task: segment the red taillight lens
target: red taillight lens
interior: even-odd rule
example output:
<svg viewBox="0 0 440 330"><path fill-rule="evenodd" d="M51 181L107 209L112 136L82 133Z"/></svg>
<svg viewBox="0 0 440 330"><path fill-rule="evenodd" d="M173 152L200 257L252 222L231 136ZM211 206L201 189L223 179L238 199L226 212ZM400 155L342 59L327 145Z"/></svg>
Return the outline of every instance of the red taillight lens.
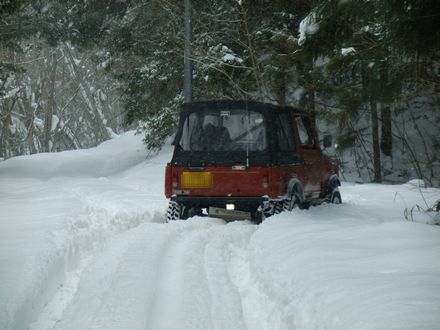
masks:
<svg viewBox="0 0 440 330"><path fill-rule="evenodd" d="M175 171L173 174L172 181L172 186L173 188L177 188L178 186L178 175Z"/></svg>
<svg viewBox="0 0 440 330"><path fill-rule="evenodd" d="M263 188L266 189L269 187L269 180L267 176L266 175L263 179Z"/></svg>

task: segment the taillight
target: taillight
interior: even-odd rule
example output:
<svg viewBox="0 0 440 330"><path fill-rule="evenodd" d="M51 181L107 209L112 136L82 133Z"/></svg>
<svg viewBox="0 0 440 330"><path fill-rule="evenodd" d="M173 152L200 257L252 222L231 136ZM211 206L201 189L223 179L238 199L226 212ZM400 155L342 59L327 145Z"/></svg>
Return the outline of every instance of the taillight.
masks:
<svg viewBox="0 0 440 330"><path fill-rule="evenodd" d="M172 186L173 188L177 188L178 186L178 175L175 171L173 174L172 181Z"/></svg>
<svg viewBox="0 0 440 330"><path fill-rule="evenodd" d="M263 188L266 189L269 187L269 180L267 176L264 176L263 181Z"/></svg>
<svg viewBox="0 0 440 330"><path fill-rule="evenodd" d="M170 198L172 194L172 184L173 178L172 171L173 173L172 167L168 164L167 163L165 174L165 196L168 198Z"/></svg>

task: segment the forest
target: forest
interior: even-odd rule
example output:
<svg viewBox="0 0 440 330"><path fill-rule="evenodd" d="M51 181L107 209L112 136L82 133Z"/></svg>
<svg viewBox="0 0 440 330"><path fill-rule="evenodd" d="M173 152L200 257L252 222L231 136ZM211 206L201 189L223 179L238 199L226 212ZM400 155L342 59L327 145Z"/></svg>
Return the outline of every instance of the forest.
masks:
<svg viewBox="0 0 440 330"><path fill-rule="evenodd" d="M275 0L192 0L192 34L193 100L227 99L259 101L297 107L314 114L321 135L332 134L335 147L326 150L343 169L343 179L364 182L405 182L413 178L423 179L430 186L440 186L440 2L436 0ZM184 1L168 0L0 0L0 160L22 155L92 147L126 130L136 129L143 135L146 149L159 150L176 127L179 109L183 102L184 30Z"/></svg>

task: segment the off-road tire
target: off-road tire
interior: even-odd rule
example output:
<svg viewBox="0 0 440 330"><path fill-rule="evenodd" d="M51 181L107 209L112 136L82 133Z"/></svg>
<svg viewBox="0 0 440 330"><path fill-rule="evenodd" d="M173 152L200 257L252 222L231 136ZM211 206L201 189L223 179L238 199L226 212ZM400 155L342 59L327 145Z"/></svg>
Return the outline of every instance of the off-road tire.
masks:
<svg viewBox="0 0 440 330"><path fill-rule="evenodd" d="M340 193L338 188L334 188L332 192L330 198L330 203L335 204L341 204L342 202L341 194Z"/></svg>
<svg viewBox="0 0 440 330"><path fill-rule="evenodd" d="M262 212L263 212L265 218L267 218L273 215L274 213L274 207L273 202L269 202L269 204L264 208Z"/></svg>
<svg viewBox="0 0 440 330"><path fill-rule="evenodd" d="M273 214L278 214L282 213L284 209L283 204L283 202L274 202Z"/></svg>
<svg viewBox="0 0 440 330"><path fill-rule="evenodd" d="M283 212L283 203L278 201L269 201L269 202L265 208L263 210L264 217L267 218L280 213Z"/></svg>
<svg viewBox="0 0 440 330"><path fill-rule="evenodd" d="M299 209L301 208L301 204L299 199L296 194L292 194L291 198L284 200L283 199L282 206L284 211L291 211L294 209Z"/></svg>
<svg viewBox="0 0 440 330"><path fill-rule="evenodd" d="M167 222L182 219L182 216L184 212L184 206L181 204L180 204L175 201L170 201L168 207L166 217Z"/></svg>

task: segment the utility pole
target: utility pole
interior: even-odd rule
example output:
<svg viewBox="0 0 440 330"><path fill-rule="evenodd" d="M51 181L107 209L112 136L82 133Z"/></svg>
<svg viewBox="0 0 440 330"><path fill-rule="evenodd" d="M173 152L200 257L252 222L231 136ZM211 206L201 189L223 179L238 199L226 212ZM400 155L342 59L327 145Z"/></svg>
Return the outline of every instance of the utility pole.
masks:
<svg viewBox="0 0 440 330"><path fill-rule="evenodd" d="M191 44L192 35L191 18L191 0L185 0L185 15L184 19L185 37L184 62L184 102L187 103L192 101L192 94L193 72L193 65L191 57L192 57Z"/></svg>

